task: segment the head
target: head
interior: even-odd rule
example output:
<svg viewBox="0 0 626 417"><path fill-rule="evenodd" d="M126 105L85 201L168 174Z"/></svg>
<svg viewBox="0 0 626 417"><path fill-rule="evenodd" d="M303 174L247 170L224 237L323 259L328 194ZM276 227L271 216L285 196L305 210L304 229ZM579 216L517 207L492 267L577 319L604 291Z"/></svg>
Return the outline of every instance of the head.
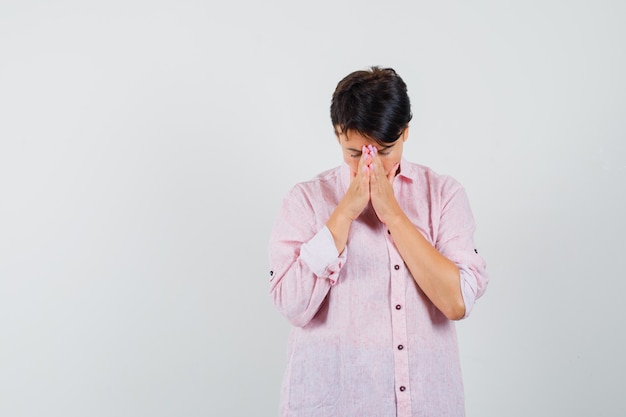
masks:
<svg viewBox="0 0 626 417"><path fill-rule="evenodd" d="M408 125L412 117L406 84L392 68L371 67L370 69L353 72L339 82L332 97L331 108L331 118L345 161L355 173L362 146L371 144L377 147L387 173L401 159L403 143L408 138Z"/></svg>

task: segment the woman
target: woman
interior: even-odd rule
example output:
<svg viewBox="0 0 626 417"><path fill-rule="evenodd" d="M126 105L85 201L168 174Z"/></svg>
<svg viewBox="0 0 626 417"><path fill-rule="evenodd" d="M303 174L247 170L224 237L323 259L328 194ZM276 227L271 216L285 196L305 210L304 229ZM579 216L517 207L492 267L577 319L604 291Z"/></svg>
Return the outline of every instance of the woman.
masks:
<svg viewBox="0 0 626 417"><path fill-rule="evenodd" d="M403 145L407 139L412 115L406 85L393 69L372 68L366 71L356 71L340 81L332 97L331 118L345 163L293 188L284 201L270 240L270 291L276 307L293 325L288 344L288 363L281 392L281 415L293 417L422 416L464 416L464 397L454 321L468 316L476 299L484 293L487 282L484 263L473 243L474 221L464 189L453 179L401 158Z"/></svg>

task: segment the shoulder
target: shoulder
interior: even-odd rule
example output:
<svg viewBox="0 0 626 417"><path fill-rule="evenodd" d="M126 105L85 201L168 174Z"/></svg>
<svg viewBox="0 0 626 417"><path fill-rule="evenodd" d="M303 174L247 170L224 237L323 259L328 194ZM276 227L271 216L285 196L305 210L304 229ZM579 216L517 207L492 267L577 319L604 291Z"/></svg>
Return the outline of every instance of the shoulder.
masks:
<svg viewBox="0 0 626 417"><path fill-rule="evenodd" d="M451 196L464 189L462 186L456 179L449 175L439 173L433 169L427 166L403 160L401 174L413 182L418 187L423 188L427 188L431 193L435 193L444 196Z"/></svg>
<svg viewBox="0 0 626 417"><path fill-rule="evenodd" d="M335 192L340 187L342 174L342 167L340 166L324 171L309 180L297 183L293 186L285 198L290 199L305 200L309 201L331 192Z"/></svg>

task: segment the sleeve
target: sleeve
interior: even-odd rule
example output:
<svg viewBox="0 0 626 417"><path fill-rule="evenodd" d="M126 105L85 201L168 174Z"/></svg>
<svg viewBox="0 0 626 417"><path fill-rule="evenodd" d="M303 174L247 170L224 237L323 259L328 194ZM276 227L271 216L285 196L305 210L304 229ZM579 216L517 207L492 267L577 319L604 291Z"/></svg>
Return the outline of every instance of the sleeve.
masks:
<svg viewBox="0 0 626 417"><path fill-rule="evenodd" d="M325 225L312 239L302 245L300 253L301 259L317 277L328 279L331 285L335 285L337 281L339 271L345 262L347 251L347 246L344 250L341 255L337 256L337 250L330 230Z"/></svg>
<svg viewBox="0 0 626 417"><path fill-rule="evenodd" d="M460 285L465 307L465 319L469 316L477 299L483 295L489 280L486 270L486 264L484 260L478 253L474 240L475 223L465 190L458 184L451 193L449 198L443 201L443 205L436 244L436 248L445 256L457 265L460 272Z"/></svg>
<svg viewBox="0 0 626 417"><path fill-rule="evenodd" d="M314 209L306 198L301 190L296 186L284 200L272 231L269 244L270 278L270 295L278 311L288 319L293 325L301 327L307 325L316 314L331 288L337 282L341 268L345 263L347 248L339 256L331 234L326 225L317 230L310 220L314 218Z"/></svg>

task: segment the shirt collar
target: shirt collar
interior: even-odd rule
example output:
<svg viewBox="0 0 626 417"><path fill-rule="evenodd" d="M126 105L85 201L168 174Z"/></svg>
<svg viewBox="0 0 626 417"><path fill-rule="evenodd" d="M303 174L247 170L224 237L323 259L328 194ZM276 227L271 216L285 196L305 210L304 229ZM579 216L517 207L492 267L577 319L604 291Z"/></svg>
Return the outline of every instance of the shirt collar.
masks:
<svg viewBox="0 0 626 417"><path fill-rule="evenodd" d="M411 182L413 182L412 170L412 166L406 159L402 158L401 157L400 168L400 173L396 176L407 180Z"/></svg>

